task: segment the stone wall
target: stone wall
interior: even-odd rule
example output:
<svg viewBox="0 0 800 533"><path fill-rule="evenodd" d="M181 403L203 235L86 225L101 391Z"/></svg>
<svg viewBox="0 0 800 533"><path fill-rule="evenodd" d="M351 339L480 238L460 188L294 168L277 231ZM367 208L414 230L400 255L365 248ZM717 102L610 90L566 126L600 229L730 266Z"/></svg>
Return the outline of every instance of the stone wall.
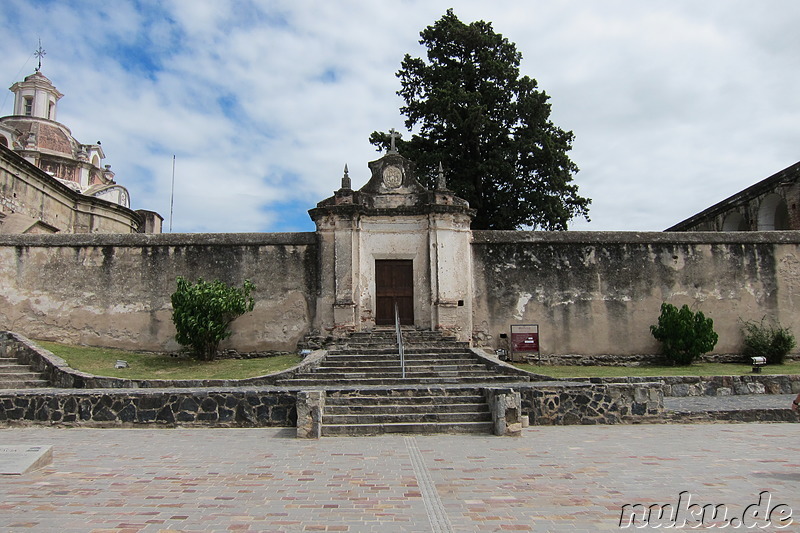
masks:
<svg viewBox="0 0 800 533"><path fill-rule="evenodd" d="M296 394L284 389L246 388L225 389L107 389L81 390L59 389L6 391L0 394L0 423L28 423L76 426L123 426L144 425L181 426L208 425L247 427L290 427L296 425Z"/></svg>
<svg viewBox="0 0 800 533"><path fill-rule="evenodd" d="M719 338L715 354L735 354L741 351L741 320L759 320L765 316L780 320L781 324L800 334L800 236L797 232L713 233L504 232L473 231L474 304L473 309L474 341L492 348L506 348L499 334L508 333L511 324L539 324L541 355L607 355L638 356L659 354L660 348L648 329L657 322L663 301L679 306L686 304L713 319Z"/></svg>
<svg viewBox="0 0 800 533"><path fill-rule="evenodd" d="M176 290L176 276L183 276L193 281L201 277L207 280L219 279L239 287L248 278L256 286L254 311L238 318L232 325L233 336L220 346L246 352L265 350L294 350L313 323L317 289L317 240L313 233L274 234L46 235L17 235L0 237L0 330L16 331L28 337L71 343L151 351L175 351L181 347L175 342L170 296Z"/></svg>
<svg viewBox="0 0 800 533"><path fill-rule="evenodd" d="M644 383L585 384L562 382L542 382L520 387L523 414L529 415L530 425L584 425L653 422L661 421L664 415L663 392L662 384L656 382Z"/></svg>
<svg viewBox="0 0 800 533"><path fill-rule="evenodd" d="M671 397L748 395L753 394L795 394L800 393L800 375L781 375L750 374L734 376L677 376L653 377L599 378L592 378L584 381L600 384L617 384L626 383L634 385L657 382L663 385L664 396Z"/></svg>
<svg viewBox="0 0 800 533"><path fill-rule="evenodd" d="M83 195L62 184L9 149L0 145L0 214L22 214L34 221L40 221L50 227L52 231L71 233L134 233L140 231L143 221L140 215L128 208L97 198Z"/></svg>
<svg viewBox="0 0 800 533"><path fill-rule="evenodd" d="M538 323L543 358L620 356L645 361L657 356L661 350L648 328L657 322L661 303L687 304L713 318L720 339L712 356L735 355L741 351L741 321L774 318L800 335L800 232L713 233L496 232L475 231L472 244L473 280L470 300L462 309L471 309L473 344L494 350L507 347L500 335L508 333L511 324ZM237 285L250 278L256 287L256 309L233 323L234 335L221 348L241 351L294 350L298 341L314 329L324 334L331 324L334 296L329 286L334 266L321 259L316 233L269 234L49 235L0 236L0 330L16 331L29 337L83 344L155 351L176 351L169 299L177 277L219 279ZM419 281L417 288L431 286Z"/></svg>

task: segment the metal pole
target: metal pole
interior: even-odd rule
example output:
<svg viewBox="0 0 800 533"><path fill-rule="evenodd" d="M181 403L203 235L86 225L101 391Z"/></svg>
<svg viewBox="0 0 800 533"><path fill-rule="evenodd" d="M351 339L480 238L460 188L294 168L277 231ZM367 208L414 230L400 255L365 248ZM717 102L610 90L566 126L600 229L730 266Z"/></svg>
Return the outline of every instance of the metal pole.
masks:
<svg viewBox="0 0 800 533"><path fill-rule="evenodd" d="M400 360L401 370L402 374L402 378L406 378L406 373L404 359L404 346L400 324L398 307L395 301L395 321L397 341Z"/></svg>
<svg viewBox="0 0 800 533"><path fill-rule="evenodd" d="M175 171L176 157L177 156L173 155L172 178L171 196L170 203L169 232L172 232L173 209L174 201L174 195L175 175Z"/></svg>

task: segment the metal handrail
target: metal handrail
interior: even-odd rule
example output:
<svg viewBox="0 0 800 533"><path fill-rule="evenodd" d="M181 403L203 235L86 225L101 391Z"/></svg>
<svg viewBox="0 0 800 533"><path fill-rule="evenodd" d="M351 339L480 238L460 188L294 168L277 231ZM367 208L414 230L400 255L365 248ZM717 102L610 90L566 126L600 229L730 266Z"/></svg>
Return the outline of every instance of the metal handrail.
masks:
<svg viewBox="0 0 800 533"><path fill-rule="evenodd" d="M404 344L400 324L398 307L395 301L395 325L397 340L402 375L402 379L406 377L405 365L404 356Z"/></svg>

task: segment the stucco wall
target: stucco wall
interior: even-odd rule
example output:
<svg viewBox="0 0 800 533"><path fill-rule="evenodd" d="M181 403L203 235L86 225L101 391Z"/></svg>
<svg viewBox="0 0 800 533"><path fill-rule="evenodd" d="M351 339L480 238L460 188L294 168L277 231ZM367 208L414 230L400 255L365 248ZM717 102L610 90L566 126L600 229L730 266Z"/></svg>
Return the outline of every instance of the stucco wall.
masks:
<svg viewBox="0 0 800 533"><path fill-rule="evenodd" d="M317 243L314 233L273 234L49 235L24 235L0 236L0 329L18 332L29 337L92 345L147 350L177 350L171 316L170 296L176 288L176 277L218 279L240 286L246 278L256 286L254 311L237 319L233 325L234 335L221 346L242 351L294 350L297 342L311 327L317 291Z"/></svg>
<svg viewBox="0 0 800 533"><path fill-rule="evenodd" d="M714 353L738 353L741 347L740 319L760 320L763 316L774 317L800 335L800 232L711 233L473 232L472 331L475 344L501 348L500 333L508 333L510 324L539 323L542 354L627 355L659 353L659 346L648 330L656 323L661 303L687 304L713 318L720 339ZM0 236L0 329L18 332L29 337L146 350L176 350L169 298L177 276L222 280L238 285L250 278L257 288L255 311L234 321L234 336L222 346L242 351L293 350L306 332L331 326L320 319L318 301L333 302L319 282L329 278L334 266L319 255L319 237L313 233L286 234L26 235Z"/></svg>
<svg viewBox="0 0 800 533"><path fill-rule="evenodd" d="M473 233L474 287L473 322L474 338L483 344L497 348L503 346L499 334L508 333L510 324L539 324L541 354L658 354L659 346L650 333L649 326L657 322L661 303L666 301L678 306L686 304L712 318L720 338L714 353L738 353L741 349L740 319L760 320L764 316L775 318L800 335L800 235L796 232L718 233L504 232L479 231Z"/></svg>

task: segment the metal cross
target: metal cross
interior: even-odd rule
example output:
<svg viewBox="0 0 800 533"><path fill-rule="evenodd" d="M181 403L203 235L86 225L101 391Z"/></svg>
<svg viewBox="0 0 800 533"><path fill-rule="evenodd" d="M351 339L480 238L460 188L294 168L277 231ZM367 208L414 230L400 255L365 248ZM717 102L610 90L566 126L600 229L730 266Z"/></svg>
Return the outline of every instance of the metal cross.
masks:
<svg viewBox="0 0 800 533"><path fill-rule="evenodd" d="M390 134L391 141L391 145L390 152L397 152L395 144L396 139L401 138L401 134L397 132L393 127L389 132Z"/></svg>
<svg viewBox="0 0 800 533"><path fill-rule="evenodd" d="M34 52L34 56L38 58L38 67L34 71L39 72L41 68L41 63L42 57L47 54L46 53L44 49L43 49L41 45L41 41L39 38L39 48Z"/></svg>

